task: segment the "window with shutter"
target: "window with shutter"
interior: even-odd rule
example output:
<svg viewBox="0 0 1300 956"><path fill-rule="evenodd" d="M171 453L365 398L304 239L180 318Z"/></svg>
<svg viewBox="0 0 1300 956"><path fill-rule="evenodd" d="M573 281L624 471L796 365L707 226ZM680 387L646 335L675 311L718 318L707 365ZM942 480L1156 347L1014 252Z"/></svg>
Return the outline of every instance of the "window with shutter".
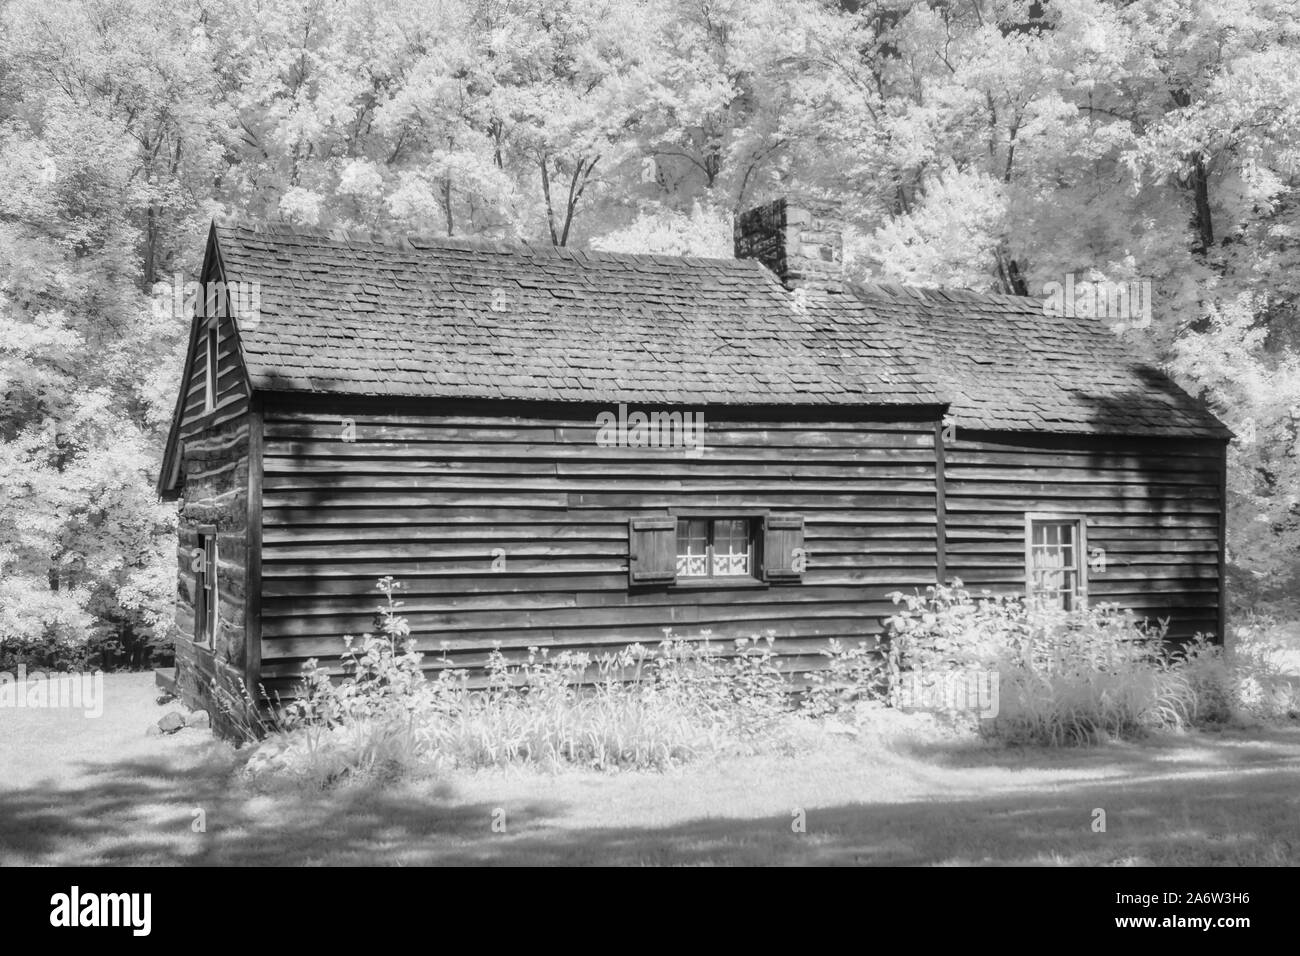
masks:
<svg viewBox="0 0 1300 956"><path fill-rule="evenodd" d="M767 580L788 581L799 580L806 566L807 556L804 547L804 521L801 516L771 515L766 520L764 526L764 575Z"/></svg>
<svg viewBox="0 0 1300 956"><path fill-rule="evenodd" d="M676 574L679 580L737 579L754 579L754 519L745 517L712 518L708 517L681 517L676 520Z"/></svg>
<svg viewBox="0 0 1300 956"><path fill-rule="evenodd" d="M629 582L634 585L671 584L682 586L754 586L765 580L791 582L800 580L806 564L803 517L797 516L709 516L689 514L675 517L632 518L629 523Z"/></svg>

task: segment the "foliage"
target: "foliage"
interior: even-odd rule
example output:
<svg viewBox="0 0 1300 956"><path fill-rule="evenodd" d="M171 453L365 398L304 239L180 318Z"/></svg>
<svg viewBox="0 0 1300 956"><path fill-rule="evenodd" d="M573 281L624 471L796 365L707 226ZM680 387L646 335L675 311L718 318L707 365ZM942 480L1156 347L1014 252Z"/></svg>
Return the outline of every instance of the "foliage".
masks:
<svg viewBox="0 0 1300 956"><path fill-rule="evenodd" d="M29 673L36 671L79 672L105 669L123 649L122 645L112 637L97 636L85 641L70 641L51 633L38 638L10 640L0 644L0 672L14 674L21 665Z"/></svg>
<svg viewBox="0 0 1300 956"><path fill-rule="evenodd" d="M863 704L909 705L900 691L908 677L921 674L963 674L977 668L997 675L997 713L979 724L985 734L1011 743L1082 744L1241 719L1278 720L1299 716L1300 671L1279 647L1274 620L1253 619L1238 629L1238 650L1230 658L1201 638L1183 648L1167 647L1164 626L1147 627L1113 606L1051 612L1005 596L976 599L957 582L922 593L893 595L901 610L889 619L887 641L829 642L826 667L810 675L802 696L773 653L773 637L736 640L731 647L674 637L669 628L657 648L633 644L603 655L533 648L514 662L495 647L478 677L444 657L429 680L397 598L401 584L386 576L377 583L386 600L378 609L378 632L349 643L338 674L310 660L295 699L249 720L251 699L239 690L229 697L228 717L253 745L246 769L254 778L270 774L314 787L389 779L444 769L523 765L612 769L662 769L724 750L782 750L827 729L826 721L861 721Z"/></svg>
<svg viewBox="0 0 1300 956"><path fill-rule="evenodd" d="M1210 309L1204 328L1188 331L1174 346L1173 368L1187 379L1200 382L1225 421L1238 436L1229 446L1228 492L1229 500L1228 548L1237 584L1249 596L1295 595L1300 589L1300 566L1296 560L1296 544L1300 539L1300 353L1274 353L1267 348L1269 329L1261 317L1265 309L1244 294L1220 308Z"/></svg>
<svg viewBox="0 0 1300 956"><path fill-rule="evenodd" d="M1007 741L1059 745L1132 737L1156 730L1177 730L1249 715L1262 719L1283 719L1295 714L1297 680L1269 661L1266 643L1246 640L1235 656L1226 659L1221 650L1200 637L1183 649L1166 643L1166 627L1136 622L1129 613L1107 604L1068 611L1038 607L1018 597L992 596L976 599L956 581L951 586L931 587L926 594L894 595L904 608L890 619L889 664L891 697L897 704L904 679L918 673L959 675L979 671L992 674L998 688L996 713L979 720L981 731Z"/></svg>
<svg viewBox="0 0 1300 956"><path fill-rule="evenodd" d="M769 639L736 641L728 654L707 638L695 643L670 636L653 650L637 644L600 656L566 651L553 656L544 648L531 648L525 659L513 663L497 648L490 653L481 681L446 661L434 680L427 680L396 596L401 584L386 576L377 585L387 599L379 611L379 634L365 634L357 647L350 638L338 680L316 660L308 662L298 696L248 735L250 740L263 736L248 764L254 774L271 770L323 787L347 779L374 779L448 766L477 767L526 763L550 767L569 764L599 768L664 768L724 746L754 747L792 709L791 685L778 667Z"/></svg>
<svg viewBox="0 0 1300 956"><path fill-rule="evenodd" d="M1300 654L1282 635L1278 621L1265 616L1250 615L1234 627L1229 651L1199 638L1181 651L1182 666L1195 694L1196 708L1194 719L1199 724L1249 724L1300 718Z"/></svg>
<svg viewBox="0 0 1300 956"><path fill-rule="evenodd" d="M811 672L808 676L809 684L801 707L807 715L817 717L833 716L852 710L858 703L866 701L882 701L888 698L889 678L888 661L879 639L871 642L861 641L847 648L839 639L832 639L823 653L827 660L823 668Z"/></svg>
<svg viewBox="0 0 1300 956"><path fill-rule="evenodd" d="M1300 332L1299 76L1293 6L1232 0L1080 0L1064 5L1005 0L868 4L770 0L559 2L520 0L203 0L13 0L0 13L0 494L0 642L85 642L103 635L164 645L173 631L175 512L151 492L188 330L184 316L154 314L147 292L176 273L192 279L212 215L536 241L612 249L726 254L728 217L776 194L794 192L840 202L849 220L853 274L1035 294L1066 275L1153 282L1153 322L1122 331L1135 354L1161 363L1237 430L1230 457L1231 561L1244 599L1293 591L1300 565L1297 390Z"/></svg>

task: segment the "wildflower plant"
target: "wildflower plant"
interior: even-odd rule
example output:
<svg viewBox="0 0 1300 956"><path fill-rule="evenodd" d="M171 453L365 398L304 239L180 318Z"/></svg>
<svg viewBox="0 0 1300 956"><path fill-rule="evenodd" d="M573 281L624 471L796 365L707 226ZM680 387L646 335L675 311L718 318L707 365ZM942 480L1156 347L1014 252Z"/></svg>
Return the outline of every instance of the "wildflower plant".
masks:
<svg viewBox="0 0 1300 956"><path fill-rule="evenodd" d="M1202 638L1180 648L1168 644L1165 622L1147 625L1112 604L1068 611L1038 607L1017 596L971 595L959 582L893 598L899 610L885 622L885 636L827 644L824 666L798 679L782 667L774 631L726 643L707 630L690 640L666 630L658 645L634 643L601 654L533 646L519 657L494 646L475 673L453 662L448 643L428 667L401 612L400 585L387 576L377 583L383 596L374 633L348 639L335 669L309 660L295 699L261 718L249 771L274 771L319 786L457 767L508 766L661 769L726 749L782 748L830 718L861 719L863 703L907 703L904 684L922 674L942 679L978 671L996 681L998 706L991 713L949 715L976 719L980 732L1003 741L1049 745L1084 744L1248 716L1264 719L1296 715L1299 680L1286 675L1258 634L1231 656Z"/></svg>

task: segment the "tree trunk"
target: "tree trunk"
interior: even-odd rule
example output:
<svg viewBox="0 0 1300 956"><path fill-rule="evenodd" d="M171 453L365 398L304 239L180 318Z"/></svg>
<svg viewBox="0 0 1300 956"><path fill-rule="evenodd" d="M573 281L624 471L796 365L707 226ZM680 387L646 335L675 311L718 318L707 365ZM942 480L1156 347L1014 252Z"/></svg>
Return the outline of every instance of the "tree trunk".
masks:
<svg viewBox="0 0 1300 956"><path fill-rule="evenodd" d="M1208 192L1208 173L1205 154L1198 147L1194 152L1186 154L1184 158L1191 162L1191 172L1184 185L1192 191L1193 199L1192 227L1196 240L1195 251L1205 257L1213 247L1214 239L1211 210ZM1172 99L1179 108L1186 108L1191 102L1191 96L1188 91L1179 89L1171 92Z"/></svg>
<svg viewBox="0 0 1300 956"><path fill-rule="evenodd" d="M454 223L452 203L452 195L451 180L449 176L443 178L442 185L442 199L444 207L445 217L445 223L448 237L454 236Z"/></svg>
<svg viewBox="0 0 1300 956"><path fill-rule="evenodd" d="M1017 260L1011 258L1004 246L997 249L995 254L1000 284L1003 292L1014 295L1025 296L1029 295L1028 287Z"/></svg>
<svg viewBox="0 0 1300 956"><path fill-rule="evenodd" d="M547 160L544 156L539 163L540 167L542 184L546 208L547 221L550 238L553 245L557 246L561 245L556 230L554 213L551 194L549 172L547 165Z"/></svg>
<svg viewBox="0 0 1300 956"><path fill-rule="evenodd" d="M157 214L155 205L150 203L146 211L146 219L145 238L143 254L143 273L145 289L151 289L157 279L156 265L158 230Z"/></svg>
<svg viewBox="0 0 1300 956"><path fill-rule="evenodd" d="M1193 223L1197 238L1196 251L1203 256L1209 253L1214 243L1214 238L1210 204L1208 193L1208 174L1204 161L1203 154L1198 153L1193 163L1190 185L1193 192L1194 202Z"/></svg>

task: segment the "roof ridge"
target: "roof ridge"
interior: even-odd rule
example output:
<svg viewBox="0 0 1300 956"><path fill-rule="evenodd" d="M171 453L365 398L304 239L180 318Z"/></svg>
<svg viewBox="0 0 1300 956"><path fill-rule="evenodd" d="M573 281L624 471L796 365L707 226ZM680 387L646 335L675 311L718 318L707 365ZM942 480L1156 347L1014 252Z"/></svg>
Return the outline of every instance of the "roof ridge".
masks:
<svg viewBox="0 0 1300 956"><path fill-rule="evenodd" d="M213 223L219 234L243 232L274 237L299 237L404 250L453 249L564 258L578 261L679 263L690 266L723 266L728 268L765 269L757 260L721 257L668 255L663 253L631 253L558 246L545 242L532 242L527 239L493 239L481 236L440 236L424 233L403 233L393 230L330 229L323 227L281 222L253 221L235 218L214 218Z"/></svg>
<svg viewBox="0 0 1300 956"><path fill-rule="evenodd" d="M938 301L965 302L1025 306L1032 304L1041 305L1042 301L1040 297L999 292L989 292L955 287L920 285L906 283L875 281L868 282L852 281L845 283L855 291L860 290L869 294L874 292L898 297L906 296L928 301Z"/></svg>

